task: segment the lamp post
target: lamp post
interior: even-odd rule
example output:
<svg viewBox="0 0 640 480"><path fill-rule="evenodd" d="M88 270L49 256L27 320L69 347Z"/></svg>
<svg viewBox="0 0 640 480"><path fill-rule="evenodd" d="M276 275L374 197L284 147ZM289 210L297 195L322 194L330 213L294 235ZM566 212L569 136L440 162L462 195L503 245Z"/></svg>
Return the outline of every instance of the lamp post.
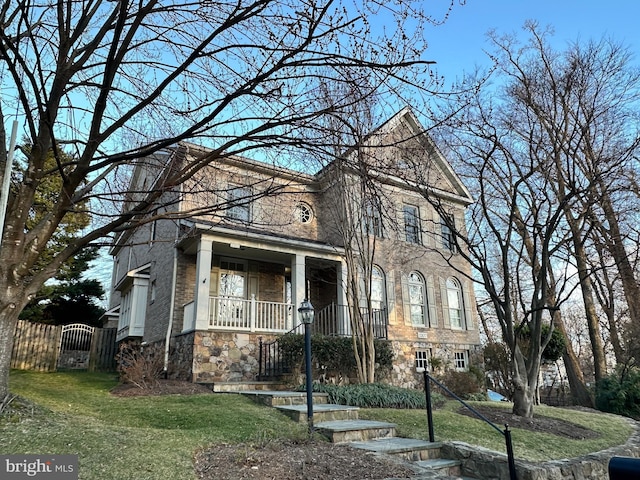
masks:
<svg viewBox="0 0 640 480"><path fill-rule="evenodd" d="M314 309L311 303L306 299L304 299L298 311L300 318L305 327L305 366L306 384L307 406L307 416L309 435L311 436L313 432L313 393L312 382L311 359L311 325L314 320Z"/></svg>

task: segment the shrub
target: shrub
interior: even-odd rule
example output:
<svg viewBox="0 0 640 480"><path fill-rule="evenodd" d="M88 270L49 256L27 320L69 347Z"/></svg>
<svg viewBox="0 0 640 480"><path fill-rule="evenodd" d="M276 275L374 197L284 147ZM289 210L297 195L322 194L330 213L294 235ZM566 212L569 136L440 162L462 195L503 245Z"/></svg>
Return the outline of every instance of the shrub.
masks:
<svg viewBox="0 0 640 480"><path fill-rule="evenodd" d="M117 355L117 369L122 383L130 383L142 389L147 389L157 384L158 380L163 372L164 364L164 352L163 345L159 343L148 345L142 345L137 342L125 342L120 344L119 351Z"/></svg>
<svg viewBox="0 0 640 480"><path fill-rule="evenodd" d="M312 354L314 362L324 372L329 372L335 375L347 378L352 378L357 376L353 345L351 337L328 336L318 334L312 336ZM282 354L287 360L294 371L299 371L304 357L304 335L296 334L285 334L279 340ZM392 368L393 352L389 341L376 339L374 343L376 352L377 373L383 374Z"/></svg>
<svg viewBox="0 0 640 480"><path fill-rule="evenodd" d="M476 395L484 392L481 379L479 380L477 373L473 371L465 372L461 372L453 370L448 370L437 379L442 383L454 394L463 399L468 399L473 397Z"/></svg>
<svg viewBox="0 0 640 480"><path fill-rule="evenodd" d="M608 376L599 382L596 387L596 406L599 410L630 417L640 421L640 369L636 367L629 368L619 368L612 374Z"/></svg>
<svg viewBox="0 0 640 480"><path fill-rule="evenodd" d="M328 394L330 403L368 408L390 408L405 409L426 408L426 402L424 392L420 390L413 390L377 383L369 384L333 385L314 383L314 391ZM437 393L432 393L432 402L435 407L442 406L445 402L445 398Z"/></svg>

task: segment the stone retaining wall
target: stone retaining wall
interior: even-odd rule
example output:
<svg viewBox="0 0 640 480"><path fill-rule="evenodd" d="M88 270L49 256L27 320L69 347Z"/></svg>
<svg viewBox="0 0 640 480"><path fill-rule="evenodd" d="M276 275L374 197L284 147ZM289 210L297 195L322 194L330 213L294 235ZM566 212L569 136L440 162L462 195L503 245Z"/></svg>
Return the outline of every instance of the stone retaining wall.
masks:
<svg viewBox="0 0 640 480"><path fill-rule="evenodd" d="M633 457L640 458L640 430L639 423L629 419L624 419L631 424L634 430L632 434L625 444L573 459L566 459L535 463L516 460L517 480L602 480L608 478L608 463L612 456ZM460 442L446 442L442 449L443 457L462 461L462 474L481 478L485 480L510 480L506 455L479 447L470 445Z"/></svg>

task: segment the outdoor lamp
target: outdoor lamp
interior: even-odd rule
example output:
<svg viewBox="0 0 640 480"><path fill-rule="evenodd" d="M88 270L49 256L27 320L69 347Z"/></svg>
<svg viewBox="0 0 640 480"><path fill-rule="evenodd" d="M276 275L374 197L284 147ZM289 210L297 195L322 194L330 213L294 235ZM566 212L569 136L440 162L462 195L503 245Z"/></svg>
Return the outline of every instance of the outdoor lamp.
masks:
<svg viewBox="0 0 640 480"><path fill-rule="evenodd" d="M301 322L306 325L307 324L313 324L315 312L313 306L308 299L304 299L301 304L298 310L300 317Z"/></svg>
<svg viewBox="0 0 640 480"><path fill-rule="evenodd" d="M311 325L314 319L314 309L311 303L305 298L298 310L301 322L305 325L305 365L306 385L307 407L307 412L308 432L310 437L313 435L313 395L312 380L311 357Z"/></svg>

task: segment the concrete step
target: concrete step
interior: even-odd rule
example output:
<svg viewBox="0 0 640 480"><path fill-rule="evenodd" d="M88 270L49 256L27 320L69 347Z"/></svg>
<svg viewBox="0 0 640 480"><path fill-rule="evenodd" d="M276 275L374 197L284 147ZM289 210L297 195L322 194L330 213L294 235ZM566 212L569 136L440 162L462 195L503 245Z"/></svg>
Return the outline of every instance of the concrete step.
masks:
<svg viewBox="0 0 640 480"><path fill-rule="evenodd" d="M441 458L441 452L442 442L429 442L416 439L396 437L389 437L387 438L379 438L366 441L353 442L349 445L353 447L369 451L393 455L409 461L417 461L435 459Z"/></svg>
<svg viewBox="0 0 640 480"><path fill-rule="evenodd" d="M205 384L211 387L214 392L221 393L238 393L246 391L279 391L286 390L286 386L284 383L276 381L249 381L245 382L215 382L212 384Z"/></svg>
<svg viewBox="0 0 640 480"><path fill-rule="evenodd" d="M313 406L313 417L314 423L318 423L330 421L343 420L357 420L359 408L357 407L329 404L318 404ZM280 411L284 413L297 422L307 422L307 406L306 405L284 405L275 407Z"/></svg>
<svg viewBox="0 0 640 480"><path fill-rule="evenodd" d="M276 391L268 391L249 390L245 391L240 391L236 392L251 398L257 402L268 406L275 407L289 405L306 405L306 392ZM326 393L313 393L313 404L327 404L328 396Z"/></svg>
<svg viewBox="0 0 640 480"><path fill-rule="evenodd" d="M314 422L316 430L329 438L332 443L341 443L370 440L376 438L391 437L395 436L396 424L375 421L363 420L339 420L316 423Z"/></svg>
<svg viewBox="0 0 640 480"><path fill-rule="evenodd" d="M461 475L461 461L453 460L437 458L438 459L422 460L415 463L421 469L428 473L434 473L438 476L437 478L447 477L447 476L456 478Z"/></svg>

